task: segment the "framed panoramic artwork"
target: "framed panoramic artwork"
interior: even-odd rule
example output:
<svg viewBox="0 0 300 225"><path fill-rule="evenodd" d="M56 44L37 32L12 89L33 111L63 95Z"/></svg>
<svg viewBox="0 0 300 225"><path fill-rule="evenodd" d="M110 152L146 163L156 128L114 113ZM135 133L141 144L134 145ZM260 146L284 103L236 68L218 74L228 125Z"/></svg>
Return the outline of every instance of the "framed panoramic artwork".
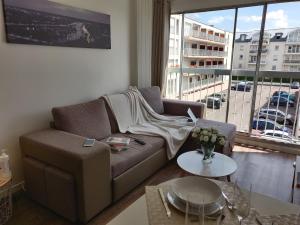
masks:
<svg viewBox="0 0 300 225"><path fill-rule="evenodd" d="M45 0L3 0L4 11L7 42L11 43L24 44L44 45L51 46L78 47L88 48L109 49L111 48L111 39L110 16L105 14L88 10L73 7Z"/></svg>

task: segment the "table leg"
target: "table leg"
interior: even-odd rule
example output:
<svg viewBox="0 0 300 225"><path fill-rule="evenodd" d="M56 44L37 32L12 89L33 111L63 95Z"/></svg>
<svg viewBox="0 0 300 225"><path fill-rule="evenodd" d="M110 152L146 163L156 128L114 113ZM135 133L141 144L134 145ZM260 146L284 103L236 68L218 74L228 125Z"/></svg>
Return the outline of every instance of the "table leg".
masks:
<svg viewBox="0 0 300 225"><path fill-rule="evenodd" d="M292 187L291 194L291 203L294 203L294 195L295 185L296 171L296 162L294 162L293 165L294 172L293 175Z"/></svg>
<svg viewBox="0 0 300 225"><path fill-rule="evenodd" d="M187 172L182 170L179 174L179 177L184 177L189 176L191 175Z"/></svg>
<svg viewBox="0 0 300 225"><path fill-rule="evenodd" d="M231 178L230 175L225 176L227 177L227 181L230 182L231 182Z"/></svg>

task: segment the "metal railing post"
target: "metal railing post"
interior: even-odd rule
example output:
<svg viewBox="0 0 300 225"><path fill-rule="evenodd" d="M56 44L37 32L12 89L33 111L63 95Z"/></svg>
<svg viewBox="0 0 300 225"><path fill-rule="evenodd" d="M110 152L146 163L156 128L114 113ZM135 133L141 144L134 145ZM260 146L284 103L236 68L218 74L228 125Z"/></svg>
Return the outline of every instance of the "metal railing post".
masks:
<svg viewBox="0 0 300 225"><path fill-rule="evenodd" d="M293 131L292 129L293 134L298 141L299 138L298 137L299 135L300 123L299 119L300 121L300 92L298 89L298 94L296 91L297 101L295 106L296 108L294 122L293 127Z"/></svg>
<svg viewBox="0 0 300 225"><path fill-rule="evenodd" d="M180 60L180 69L179 86L179 99L182 100L182 96L183 90L182 91L183 79L183 57L184 51L183 53L184 49L184 21L185 15L183 12L182 16L182 20L181 33L181 43Z"/></svg>
<svg viewBox="0 0 300 225"><path fill-rule="evenodd" d="M261 26L260 33L260 37L259 41L257 58L256 65L256 69L254 78L253 83L253 90L251 107L250 116L249 127L249 131L247 132L251 133L252 131L252 125L254 117L256 100L257 89L258 79L260 71L260 65L261 59L262 49L264 34L265 25L266 19L266 17L268 5L267 2L264 6L263 10Z"/></svg>
<svg viewBox="0 0 300 225"><path fill-rule="evenodd" d="M235 42L236 30L237 26L238 8L235 8L235 14L234 27L233 38L232 45L231 60L229 80L227 96L227 100L226 117L226 123L228 123L229 117L230 102L231 88L232 78L233 62L233 58Z"/></svg>

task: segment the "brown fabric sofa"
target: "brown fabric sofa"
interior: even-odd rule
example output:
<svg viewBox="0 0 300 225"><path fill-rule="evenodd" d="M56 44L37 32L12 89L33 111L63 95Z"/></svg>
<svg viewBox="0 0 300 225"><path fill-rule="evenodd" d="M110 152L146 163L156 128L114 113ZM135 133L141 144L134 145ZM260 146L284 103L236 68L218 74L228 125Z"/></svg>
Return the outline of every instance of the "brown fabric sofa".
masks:
<svg viewBox="0 0 300 225"><path fill-rule="evenodd" d="M31 198L62 216L70 220L84 223L88 221L105 208L122 197L145 179L154 173L168 162L164 138L130 134L121 134L118 130L117 124L112 113L103 98L101 98L90 102L76 105L57 108L53 108L54 127L29 134L20 137L20 145L22 150L26 190ZM176 115L186 115L186 111L190 107L198 118L203 118L205 105L199 103L168 100L161 100L158 86L140 90L147 101L155 111L161 114ZM147 144L143 146L131 140L128 150L116 153L110 151L110 146L105 143L106 138L112 136L124 136L143 140ZM233 144L235 133L235 126L233 125L200 119L199 126L217 126L229 138L224 149L217 150L230 155ZM86 148L82 147L84 141L86 137L97 139L93 147ZM194 150L197 146L191 138L182 148L183 151Z"/></svg>

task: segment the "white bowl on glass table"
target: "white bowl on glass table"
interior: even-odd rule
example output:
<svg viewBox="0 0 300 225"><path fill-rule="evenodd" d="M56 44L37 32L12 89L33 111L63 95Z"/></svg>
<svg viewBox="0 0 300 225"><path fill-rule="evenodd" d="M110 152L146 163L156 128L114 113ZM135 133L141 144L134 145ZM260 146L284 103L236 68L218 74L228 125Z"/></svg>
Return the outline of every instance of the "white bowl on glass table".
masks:
<svg viewBox="0 0 300 225"><path fill-rule="evenodd" d="M185 212L186 205L188 202L190 210L189 209L190 214L197 215L199 214L199 208L204 207L204 215L211 215L216 213L221 210L219 209L224 207L226 203L221 190L219 186L213 182L207 179L199 177L193 176L195 177L185 177L177 180L172 186L171 190L168 194L167 197L171 205L172 205L180 211Z"/></svg>

